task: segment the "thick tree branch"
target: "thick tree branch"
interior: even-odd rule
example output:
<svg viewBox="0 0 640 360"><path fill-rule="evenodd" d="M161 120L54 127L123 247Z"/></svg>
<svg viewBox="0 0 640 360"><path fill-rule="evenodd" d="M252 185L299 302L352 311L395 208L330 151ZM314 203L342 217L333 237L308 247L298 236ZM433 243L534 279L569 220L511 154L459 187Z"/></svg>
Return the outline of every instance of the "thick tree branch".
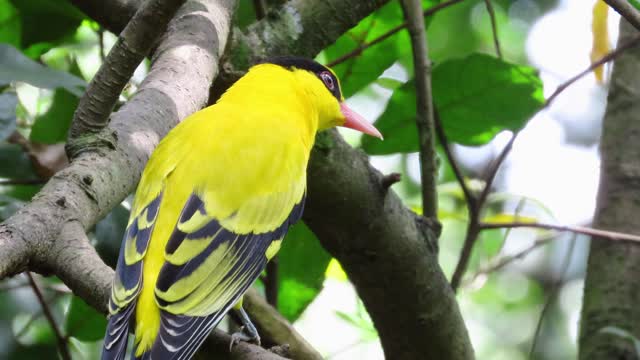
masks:
<svg viewBox="0 0 640 360"><path fill-rule="evenodd" d="M318 136L308 171L309 185L308 205L303 218L332 255L338 259L354 284L376 326L387 358L392 359L468 359L473 357L473 351L453 293L437 262L437 227L406 208L396 194L383 188L381 174L371 167L365 155L353 150L334 130Z"/></svg>
<svg viewBox="0 0 640 360"><path fill-rule="evenodd" d="M163 34L169 22L179 7L183 4L185 0L148 0L140 8L126 26L100 68L89 84L76 109L69 131L69 142L66 147L70 159L74 159L80 152L87 150L87 142L96 142L95 134L102 130L108 123L109 116L120 94L135 70L149 52L159 36Z"/></svg>
<svg viewBox="0 0 640 360"><path fill-rule="evenodd" d="M105 28L115 34L119 34L123 30L142 2L142 0L70 0L74 5Z"/></svg>
<svg viewBox="0 0 640 360"><path fill-rule="evenodd" d="M614 64L606 112L604 117L600 148L601 156L601 168L594 226L600 228L615 229L629 233L640 233L640 219L637 215L640 211L640 131L640 104L637 99L640 92L640 46L625 52ZM640 248L637 243L608 241L600 236L592 236L585 283L579 342L579 358L584 360L609 358L632 359L638 356L632 342L600 331L604 326L614 326L627 331L636 338L640 338L640 309L637 305L640 298ZM637 31L627 22L621 19L619 44L625 43L637 35Z"/></svg>
<svg viewBox="0 0 640 360"><path fill-rule="evenodd" d="M417 105L416 122L418 132L420 152L419 150L422 191L422 204L424 216L437 220L437 178L438 174L437 155L435 147L435 124L431 80L431 63L428 56L425 22L422 13L422 4L420 0L403 0L401 2L410 35L412 45L414 69L416 84L416 101Z"/></svg>

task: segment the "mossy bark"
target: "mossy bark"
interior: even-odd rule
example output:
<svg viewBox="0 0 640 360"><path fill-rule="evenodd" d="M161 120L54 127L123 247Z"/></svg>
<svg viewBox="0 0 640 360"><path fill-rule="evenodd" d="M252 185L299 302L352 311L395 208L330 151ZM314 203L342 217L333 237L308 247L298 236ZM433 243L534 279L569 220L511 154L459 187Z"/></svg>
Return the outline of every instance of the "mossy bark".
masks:
<svg viewBox="0 0 640 360"><path fill-rule="evenodd" d="M601 139L601 171L594 227L602 229L611 229L635 234L640 233L640 47L628 51L615 61ZM637 243L614 242L599 238L592 238L585 285L579 344L579 358L583 360L616 359L638 359L640 354L636 353L632 342L628 339L602 331L606 327L611 326L626 331L640 340L640 252L640 247ZM637 30L621 19L619 45L637 35Z"/></svg>

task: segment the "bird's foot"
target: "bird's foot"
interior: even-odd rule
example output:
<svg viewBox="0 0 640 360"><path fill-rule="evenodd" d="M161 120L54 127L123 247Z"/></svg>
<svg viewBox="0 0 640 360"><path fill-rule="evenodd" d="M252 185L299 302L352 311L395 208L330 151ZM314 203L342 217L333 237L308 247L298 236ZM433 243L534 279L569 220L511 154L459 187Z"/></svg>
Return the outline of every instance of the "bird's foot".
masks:
<svg viewBox="0 0 640 360"><path fill-rule="evenodd" d="M231 335L231 340L229 350L232 351L234 346L241 342L241 341L246 342L252 343L259 346L261 345L260 337L254 327L250 327L242 326L240 331L236 332Z"/></svg>

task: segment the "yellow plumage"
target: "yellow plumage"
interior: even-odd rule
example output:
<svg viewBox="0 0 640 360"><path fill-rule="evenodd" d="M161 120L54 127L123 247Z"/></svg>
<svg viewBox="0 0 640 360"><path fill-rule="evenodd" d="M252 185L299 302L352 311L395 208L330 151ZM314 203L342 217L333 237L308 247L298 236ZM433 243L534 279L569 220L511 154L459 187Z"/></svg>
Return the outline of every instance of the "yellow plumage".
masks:
<svg viewBox="0 0 640 360"><path fill-rule="evenodd" d="M225 93L216 104L191 115L170 132L160 143L150 159L139 184L118 265L110 303L110 318L102 359L123 358L126 345L126 329L133 325L136 347L134 356L144 358L189 358L209 331L229 308L240 301L242 295L277 251L289 225L300 217L305 193L307 164L316 131L348 123L337 79L329 70L310 60L288 57L255 66Z"/></svg>

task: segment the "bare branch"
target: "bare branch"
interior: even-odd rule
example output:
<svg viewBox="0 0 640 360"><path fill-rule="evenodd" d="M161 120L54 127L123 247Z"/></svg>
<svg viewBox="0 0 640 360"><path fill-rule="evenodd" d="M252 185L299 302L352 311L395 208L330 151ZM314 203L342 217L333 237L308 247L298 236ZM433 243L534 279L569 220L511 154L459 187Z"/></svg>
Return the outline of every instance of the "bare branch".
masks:
<svg viewBox="0 0 640 360"><path fill-rule="evenodd" d="M492 32L494 45L498 58L502 59L502 53L500 44L499 39L497 24L496 16L491 0L484 0L486 8L490 18L492 28Z"/></svg>
<svg viewBox="0 0 640 360"><path fill-rule="evenodd" d="M483 206L491 190L492 184L497 172L509 153L519 133L515 133L489 169L486 176L486 185L476 202L475 206L469 206L469 223L466 236L458 263L456 267L451 281L452 287L456 290L460 284L465 271L478 235L482 229L480 229L480 218ZM586 69L559 86L556 90L546 101L543 105L542 109L548 107L554 99L571 85L597 67L607 62L614 60L622 54L640 44L640 35L637 35L604 56L599 60L593 63Z"/></svg>
<svg viewBox="0 0 640 360"><path fill-rule="evenodd" d="M528 358L533 360L534 351L535 351L538 339L542 330L543 321L549 309L552 302L556 297L562 284L575 248L576 239L576 235L574 234L571 240L568 251L561 266L560 274L558 276L553 282L547 298L539 317L534 334L533 339Z"/></svg>
<svg viewBox="0 0 640 360"><path fill-rule="evenodd" d="M437 154L435 144L435 133L433 101L431 83L431 63L429 59L425 23L422 14L422 5L420 0L403 0L401 2L411 39L413 54L414 71L416 83L416 100L417 104L416 123L418 130L419 143L420 149L419 153L421 174L422 198L423 215L429 218L437 219L437 179L438 175Z"/></svg>
<svg viewBox="0 0 640 360"><path fill-rule="evenodd" d="M52 329L57 341L61 357L65 360L71 360L66 338L62 334L44 297L31 273L26 271L26 275L29 283L36 297L42 308L44 314Z"/></svg>
<svg viewBox="0 0 640 360"><path fill-rule="evenodd" d="M159 37L165 30L172 17L185 0L149 0L144 3L124 29L102 65L89 84L85 93L80 100L70 127L69 136L71 142L67 148L69 158L73 159L81 152L87 150L87 141L76 142L77 138L86 133L94 134L102 130L108 123L109 116L119 96L135 70L151 49ZM96 138L92 137L89 141L94 142Z"/></svg>
<svg viewBox="0 0 640 360"><path fill-rule="evenodd" d="M640 33L634 37L621 45L598 60L581 72L558 86L554 92L548 97L544 105L545 108L550 105L555 99L559 95L567 88L574 83L600 66L615 59L628 50L637 46L640 44Z"/></svg>
<svg viewBox="0 0 640 360"><path fill-rule="evenodd" d="M492 188L493 182L500 167L509 153L519 133L515 133L498 156L492 163L485 177L485 187L477 199L474 207L469 207L469 223L461 254L451 279L451 285L455 292L457 290L466 271L476 241L481 230L480 226L480 219L484 205Z"/></svg>
<svg viewBox="0 0 640 360"><path fill-rule="evenodd" d="M405 22L391 29L370 42L361 44L360 46L348 53L343 55L327 64L327 66L332 67L337 65L349 59L360 55L365 50L385 40L408 26L408 22ZM441 10L465 0L447 0L423 11L423 17L431 16Z"/></svg>
<svg viewBox="0 0 640 360"><path fill-rule="evenodd" d="M270 305L254 290L250 289L244 296L243 305L250 314L252 319L258 330L265 344L270 344L289 345L289 356L293 359L318 360L323 359L322 355L309 344L293 327L275 308Z"/></svg>
<svg viewBox="0 0 640 360"><path fill-rule="evenodd" d="M455 177L463 192L467 205L470 209L476 207L477 199L468 187L461 170L452 152L450 144L442 126L438 111L435 107L434 110L435 130L439 142L451 167Z"/></svg>
<svg viewBox="0 0 640 360"><path fill-rule="evenodd" d="M514 254L506 256L499 257L493 260L487 265L481 268L471 277L469 281L464 283L464 287L470 284L481 275L485 275L499 270L517 260L519 260L525 257L533 251L538 248L550 242L556 236L555 234L552 236L547 236L536 239L531 245L524 249Z"/></svg>
<svg viewBox="0 0 640 360"><path fill-rule="evenodd" d="M615 10L624 18L634 27L638 30L640 30L640 12L627 0L604 0L609 6Z"/></svg>
<svg viewBox="0 0 640 360"><path fill-rule="evenodd" d="M490 222L492 223L480 223L479 225L482 230L491 229L525 228L534 228L552 230L575 233L617 241L623 241L640 242L640 236L636 235L623 233L590 228L586 227L566 225L547 224L543 223L519 222L499 223Z"/></svg>

